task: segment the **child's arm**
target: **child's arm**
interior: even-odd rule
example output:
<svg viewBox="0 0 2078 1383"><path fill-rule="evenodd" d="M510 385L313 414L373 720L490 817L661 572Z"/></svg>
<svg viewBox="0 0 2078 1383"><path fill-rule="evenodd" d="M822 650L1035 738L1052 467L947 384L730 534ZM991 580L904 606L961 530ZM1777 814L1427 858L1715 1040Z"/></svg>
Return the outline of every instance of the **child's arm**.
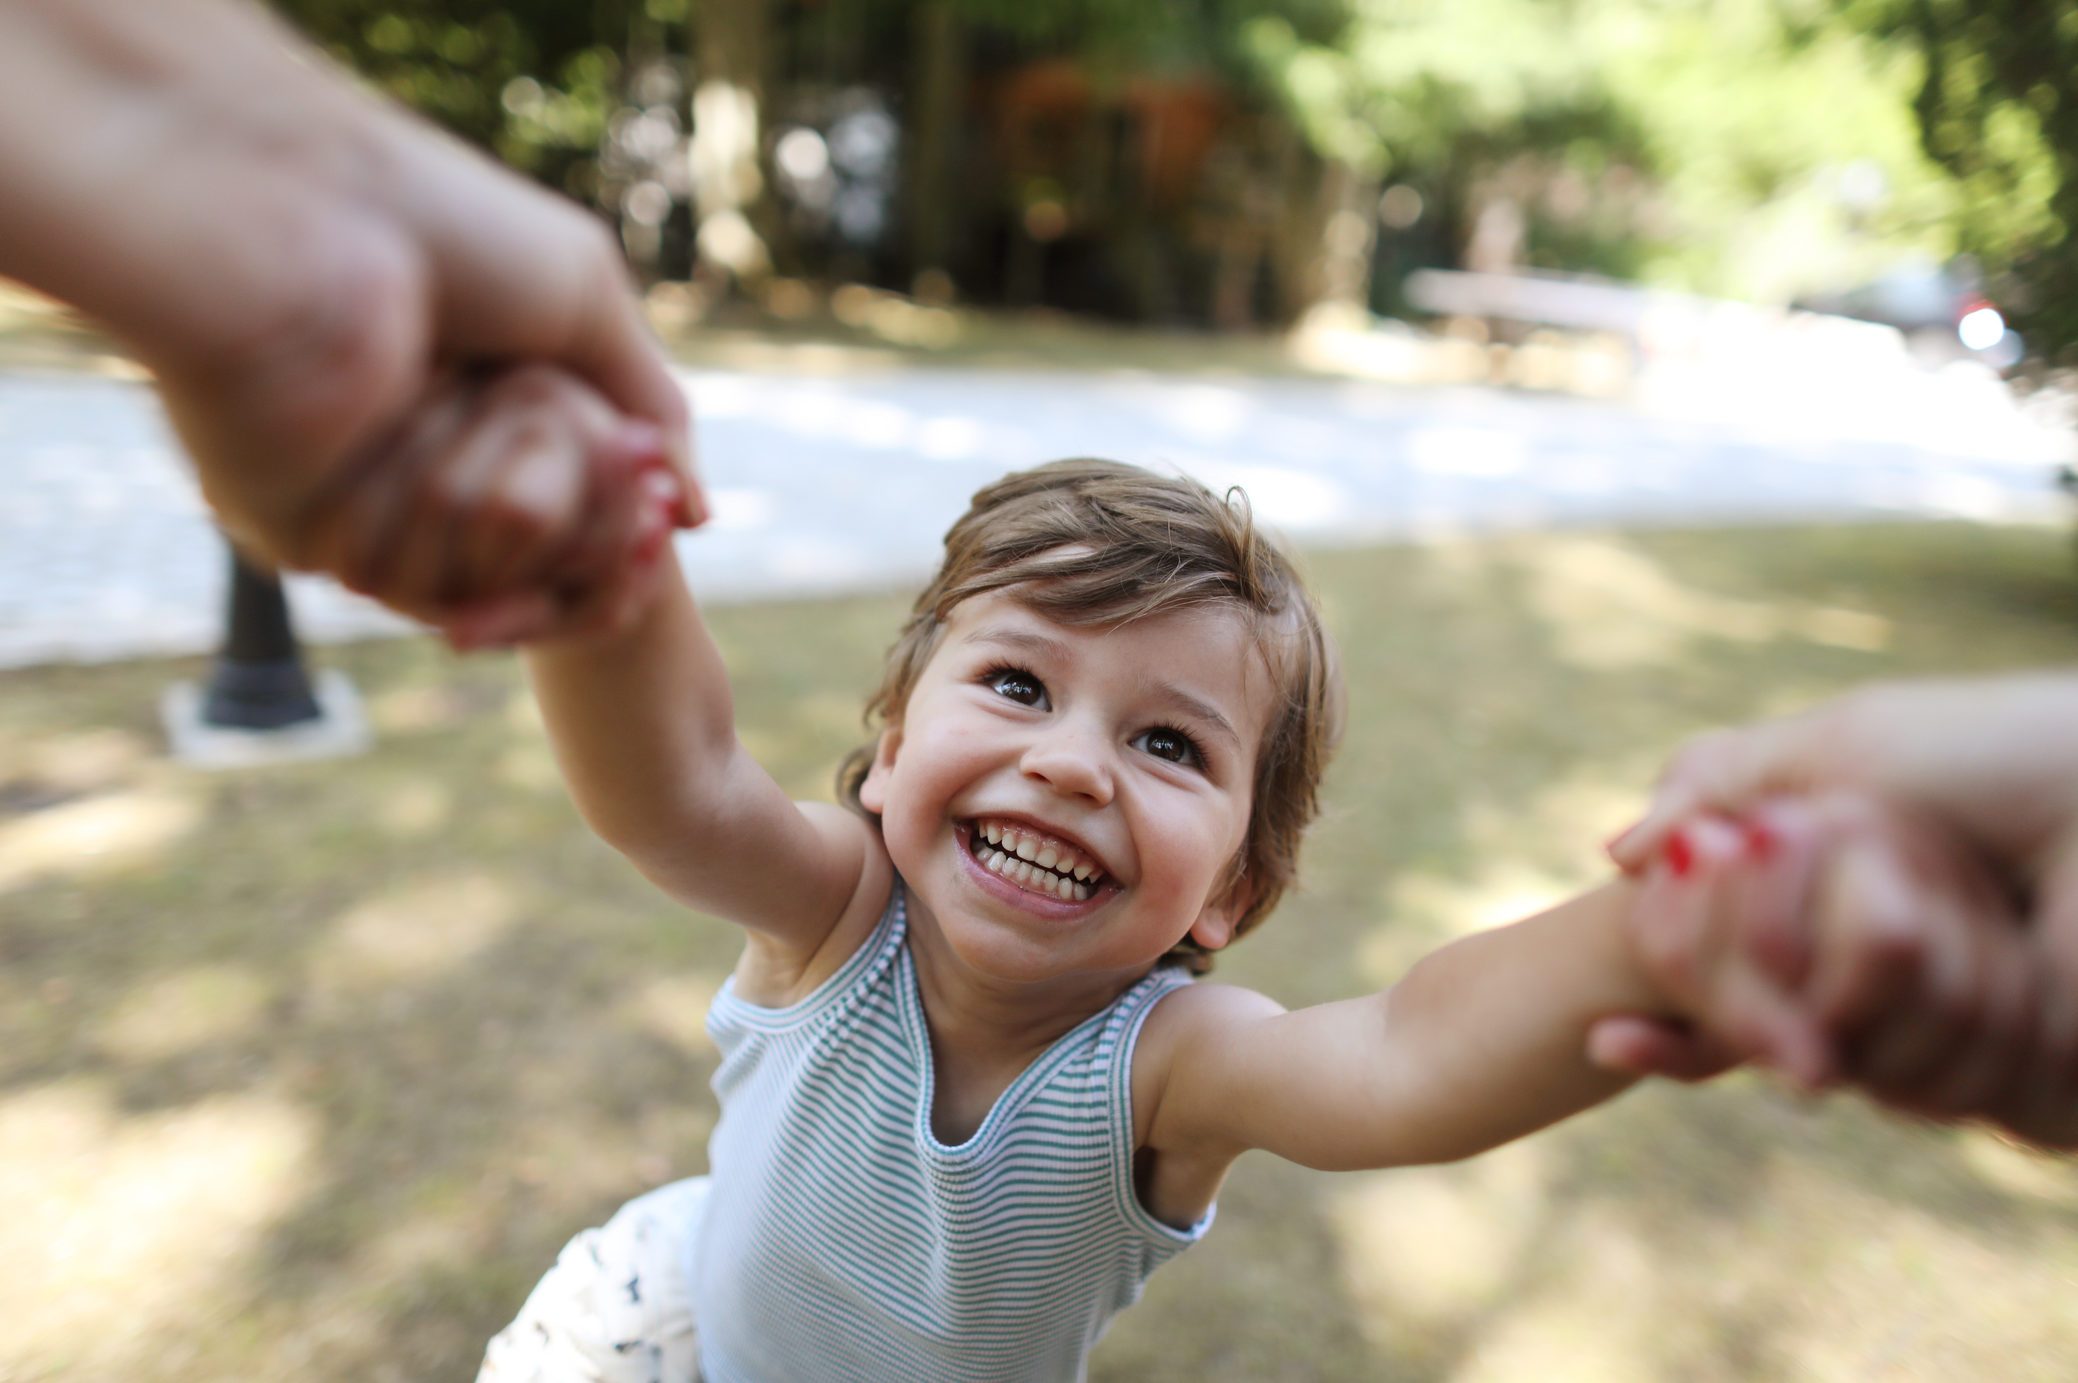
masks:
<svg viewBox="0 0 2078 1383"><path fill-rule="evenodd" d="M668 545L673 510L685 501L661 460L626 444L631 425L588 386L557 370L527 365L488 381L449 379L374 483L342 491L322 519L344 570L361 574L363 586L398 603L445 609L458 643L510 643L550 629L566 637L530 647L529 662L549 732L580 809L597 831L661 886L694 907L729 917L785 944L788 959L806 962L853 900L888 882L871 872L868 827L836 806L797 806L747 754L736 737L727 678ZM507 590L517 583L540 594L470 602L472 593Z"/></svg>
<svg viewBox="0 0 2078 1383"><path fill-rule="evenodd" d="M1398 984L1380 994L1289 1012L1248 991L1201 985L1167 1000L1148 1024L1149 1053L1162 1071L1144 1141L1151 1148L1219 1162L1256 1147L1320 1169L1354 1169L1455 1160L1522 1136L1619 1093L1632 1079L1596 1067L1583 1057L1585 1035L1596 1020L1617 1012L1675 1013L1634 958L1623 924L1637 885L1620 880L1520 923L1456 941L1418 962Z"/></svg>
<svg viewBox="0 0 2078 1383"><path fill-rule="evenodd" d="M1727 822L1698 823L1678 853L1637 880L1620 880L1524 922L1455 942L1419 962L1399 983L1379 995L1288 1013L1243 990L1187 992L1162 1030L1156 1056L1169 1058L1147 1135L1150 1146L1216 1158L1260 1147L1311 1166L1345 1169L1452 1160L1505 1143L1615 1095L1631 1080L1588 1059L1588 1033L1614 1015L1711 1019L1737 1029L1746 1050L1777 1041L1795 1026L1790 1007L1735 953L1679 931L1693 914L1692 898L1709 887L1708 861L1736 856L1749 838ZM1771 841L1770 885L1784 906L1802 907L1834 854L1857 849L1880 861L1912 844L1866 819L1823 818L1814 829ZM1632 918L1672 915L1675 928L1632 927Z"/></svg>
<svg viewBox="0 0 2078 1383"><path fill-rule="evenodd" d="M574 799L590 825L662 889L693 907L739 922L804 958L819 946L843 914L875 899L863 898L880 879L870 867L870 831L857 817L833 805L795 803L751 757L736 734L732 696L722 660L667 546L662 555L664 590L624 629L607 635L530 647L527 660L544 718Z"/></svg>

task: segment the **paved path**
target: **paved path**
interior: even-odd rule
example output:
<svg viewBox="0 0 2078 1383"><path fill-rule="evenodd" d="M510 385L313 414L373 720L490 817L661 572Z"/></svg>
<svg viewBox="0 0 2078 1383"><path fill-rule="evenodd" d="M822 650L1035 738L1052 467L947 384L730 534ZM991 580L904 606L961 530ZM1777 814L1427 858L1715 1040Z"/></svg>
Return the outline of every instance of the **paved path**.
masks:
<svg viewBox="0 0 2078 1383"><path fill-rule="evenodd" d="M1215 485L1243 484L1263 518L1301 542L1351 541L1448 529L1618 522L1704 522L1940 515L2003 519L2060 517L2048 471L2070 451L2066 434L2025 419L1989 379L1904 375L1846 388L1793 369L1743 382L1660 380L1631 406L1473 389L1420 390L1334 381L906 369L824 378L735 373L689 374L716 519L708 531L681 540L692 581L709 598L746 598L909 585L931 568L939 536L974 489L1008 469L1064 455L1094 454L1179 467ZM207 650L220 633L223 555L148 390L98 378L0 374L0 667ZM291 585L301 632L318 641L397 630L398 621L325 582L299 578Z"/></svg>

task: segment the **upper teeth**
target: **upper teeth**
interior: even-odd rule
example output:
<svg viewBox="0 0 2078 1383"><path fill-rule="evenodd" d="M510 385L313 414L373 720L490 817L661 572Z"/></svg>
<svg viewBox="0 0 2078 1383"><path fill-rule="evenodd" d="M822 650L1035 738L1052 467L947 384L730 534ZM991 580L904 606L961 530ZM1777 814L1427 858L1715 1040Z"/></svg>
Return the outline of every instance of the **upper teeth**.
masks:
<svg viewBox="0 0 2078 1383"><path fill-rule="evenodd" d="M1091 896L1091 887L1086 883L1101 872L1095 863L1067 844L1022 827L991 821L978 824L979 833L989 845L999 848L979 852L983 863L993 871L1020 884L1050 892L1063 899L1079 901Z"/></svg>

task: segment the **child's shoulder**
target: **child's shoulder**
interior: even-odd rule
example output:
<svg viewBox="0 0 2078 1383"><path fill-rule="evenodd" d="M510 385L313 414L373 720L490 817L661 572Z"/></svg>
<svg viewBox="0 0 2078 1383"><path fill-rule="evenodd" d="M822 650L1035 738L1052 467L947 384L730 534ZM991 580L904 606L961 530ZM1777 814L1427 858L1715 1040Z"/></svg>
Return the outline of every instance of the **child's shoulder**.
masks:
<svg viewBox="0 0 2078 1383"><path fill-rule="evenodd" d="M845 964L872 936L889 905L896 882L894 868L878 832L846 810L827 803L801 803L802 812L823 832L856 837L863 856L856 888L829 929L813 946L797 946L764 931L747 930L745 947L734 972L735 992L747 1002L764 1007L785 1007L811 994Z"/></svg>
<svg viewBox="0 0 2078 1383"><path fill-rule="evenodd" d="M1177 987L1162 998L1148 1015L1133 1048L1132 1087L1136 1146L1148 1146L1179 1075L1189 1075L1187 1067L1220 1059L1235 1043L1247 1041L1250 1027L1286 1012L1280 1003L1256 991L1233 985L1201 981Z"/></svg>
<svg viewBox="0 0 2078 1383"><path fill-rule="evenodd" d="M1140 1155L1137 1194L1148 1213L1178 1228L1197 1223L1211 1205L1233 1161L1242 1148L1196 1133L1190 1107L1204 1098L1193 1077L1208 1059L1213 1062L1250 1038L1250 1028L1285 1012L1280 1004L1254 991L1224 984L1196 983L1171 990L1147 1017L1134 1051L1132 1079L1135 1150Z"/></svg>

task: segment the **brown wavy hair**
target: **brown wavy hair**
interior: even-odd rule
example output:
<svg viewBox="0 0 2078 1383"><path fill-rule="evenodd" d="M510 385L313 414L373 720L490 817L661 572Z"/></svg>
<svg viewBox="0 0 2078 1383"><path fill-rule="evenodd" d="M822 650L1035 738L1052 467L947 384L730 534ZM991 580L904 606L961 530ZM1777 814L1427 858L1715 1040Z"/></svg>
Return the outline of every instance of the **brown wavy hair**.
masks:
<svg viewBox="0 0 2078 1383"><path fill-rule="evenodd" d="M1218 605L1242 613L1280 693L1258 753L1247 836L1222 885L1251 891L1234 933L1242 936L1268 915L1294 880L1301 837L1318 812L1319 783L1342 728L1343 699L1337 660L1311 596L1288 557L1255 525L1245 496L1236 488L1219 497L1198 482L1107 460L1072 458L1017 472L979 491L945 538L945 558L888 653L883 680L866 705L865 724L874 733L901 721L909 695L934 651L953 608L971 597L1012 587L1029 608L1064 625L1116 627L1177 609ZM840 800L869 818L859 794L875 753L871 743L849 754L837 773ZM1210 954L1187 937L1168 956L1201 974L1210 968Z"/></svg>

